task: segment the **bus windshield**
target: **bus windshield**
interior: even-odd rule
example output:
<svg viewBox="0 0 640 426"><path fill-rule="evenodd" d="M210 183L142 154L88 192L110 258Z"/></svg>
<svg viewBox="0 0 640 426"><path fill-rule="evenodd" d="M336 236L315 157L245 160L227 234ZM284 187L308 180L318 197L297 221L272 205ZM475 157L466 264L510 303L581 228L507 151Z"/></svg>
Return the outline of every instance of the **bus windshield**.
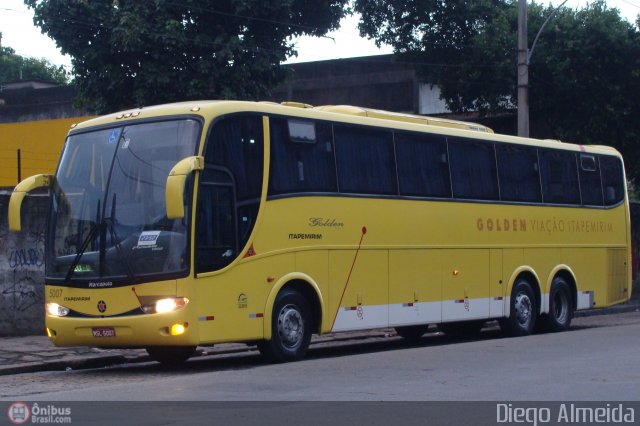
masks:
<svg viewBox="0 0 640 426"><path fill-rule="evenodd" d="M172 221L166 218L165 186L168 173L178 161L194 154L200 132L200 123L194 120L187 119L152 123L136 124L71 135L67 141L53 187L52 203L46 261L47 280L68 282L90 287L115 285L165 275L169 278L187 272L187 218ZM185 212L188 211L190 197L184 196Z"/></svg>

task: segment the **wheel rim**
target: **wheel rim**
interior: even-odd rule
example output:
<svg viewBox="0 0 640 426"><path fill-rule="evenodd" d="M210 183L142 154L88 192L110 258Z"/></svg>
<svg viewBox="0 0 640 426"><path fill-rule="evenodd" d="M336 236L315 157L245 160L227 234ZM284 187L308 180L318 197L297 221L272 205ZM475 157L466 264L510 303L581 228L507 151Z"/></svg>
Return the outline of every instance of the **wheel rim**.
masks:
<svg viewBox="0 0 640 426"><path fill-rule="evenodd" d="M531 299L527 293L521 292L516 295L515 301L515 310L516 318L519 324L524 327L528 326L531 320L532 316L532 303Z"/></svg>
<svg viewBox="0 0 640 426"><path fill-rule="evenodd" d="M302 316L297 307L293 305L287 305L282 308L278 317L278 332L280 339L284 346L290 349L294 349L302 344L304 336L304 324Z"/></svg>
<svg viewBox="0 0 640 426"><path fill-rule="evenodd" d="M566 294L562 291L557 291L554 296L553 301L553 311L555 319L558 323L563 324L566 322L568 315L568 299Z"/></svg>

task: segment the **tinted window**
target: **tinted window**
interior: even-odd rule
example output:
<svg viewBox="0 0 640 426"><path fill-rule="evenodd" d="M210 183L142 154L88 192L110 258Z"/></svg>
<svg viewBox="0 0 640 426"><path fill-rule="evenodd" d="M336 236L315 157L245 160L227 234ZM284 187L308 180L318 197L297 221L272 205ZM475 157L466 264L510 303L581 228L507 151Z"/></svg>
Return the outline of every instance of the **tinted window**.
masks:
<svg viewBox="0 0 640 426"><path fill-rule="evenodd" d="M455 138L451 138L449 144L449 151L451 166L451 175L453 190L453 196L458 198L498 200L498 191L496 171L496 164L493 144Z"/></svg>
<svg viewBox="0 0 640 426"><path fill-rule="evenodd" d="M263 163L263 135L262 118L258 116L236 116L224 119L214 125L207 142L205 154L205 168L200 178L196 227L196 272L205 272L220 269L232 262L241 252L249 238L258 214L262 185Z"/></svg>
<svg viewBox="0 0 640 426"><path fill-rule="evenodd" d="M231 186L224 186L201 184L198 197L197 226L196 272L205 272L219 269L227 265L235 258L237 253L235 237L235 226L234 217L233 194Z"/></svg>
<svg viewBox="0 0 640 426"><path fill-rule="evenodd" d="M335 162L333 148L331 124L298 120L291 122L285 119L273 118L270 121L271 146L269 194L279 194L295 192L337 192ZM291 129L297 131L292 135Z"/></svg>
<svg viewBox="0 0 640 426"><path fill-rule="evenodd" d="M354 127L356 126L335 125L334 130L340 192L374 194L397 194L397 189L392 135L391 131Z"/></svg>
<svg viewBox="0 0 640 426"><path fill-rule="evenodd" d="M598 166L598 159L595 155L581 154L579 171L581 195L583 204L588 205L603 206L603 194L600 174L600 170Z"/></svg>
<svg viewBox="0 0 640 426"><path fill-rule="evenodd" d="M241 200L260 197L262 185L263 165L263 135L262 118L258 116L239 116L225 119L215 124L207 145L206 155L206 162L225 167L231 172L236 186L236 196Z"/></svg>
<svg viewBox="0 0 640 426"><path fill-rule="evenodd" d="M539 151L544 202L548 203L571 204L580 204L580 198L576 159L576 154L572 152L548 149Z"/></svg>
<svg viewBox="0 0 640 426"><path fill-rule="evenodd" d="M496 145L496 152L498 163L498 174L499 178L501 199L505 201L530 202L540 202L542 198L538 165L537 150L533 148L509 145Z"/></svg>
<svg viewBox="0 0 640 426"><path fill-rule="evenodd" d="M618 158L610 156L600 156L600 161L602 181L605 205L614 205L620 202L624 199L624 178L622 164Z"/></svg>
<svg viewBox="0 0 640 426"><path fill-rule="evenodd" d="M437 197L451 197L451 188L446 140L443 136L402 133L395 133L395 141L400 189L402 195Z"/></svg>

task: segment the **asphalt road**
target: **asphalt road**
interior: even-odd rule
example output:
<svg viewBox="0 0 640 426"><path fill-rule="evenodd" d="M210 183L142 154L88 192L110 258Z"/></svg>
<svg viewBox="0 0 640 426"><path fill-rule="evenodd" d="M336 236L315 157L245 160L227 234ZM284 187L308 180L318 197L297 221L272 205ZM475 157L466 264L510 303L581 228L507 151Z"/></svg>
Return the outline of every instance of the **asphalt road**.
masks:
<svg viewBox="0 0 640 426"><path fill-rule="evenodd" d="M354 341L326 343L312 347L307 359L301 362L275 365L264 364L255 352L194 359L178 370L167 371L154 362L88 370L43 372L0 377L0 399L7 401L25 400L34 401L447 401L555 401L559 400L592 401L638 400L640 396L640 312L576 318L571 332L535 335L521 338L503 338L495 328L483 331L481 338L470 341L455 340L442 335L428 335L416 344L408 344L397 336L377 337Z"/></svg>

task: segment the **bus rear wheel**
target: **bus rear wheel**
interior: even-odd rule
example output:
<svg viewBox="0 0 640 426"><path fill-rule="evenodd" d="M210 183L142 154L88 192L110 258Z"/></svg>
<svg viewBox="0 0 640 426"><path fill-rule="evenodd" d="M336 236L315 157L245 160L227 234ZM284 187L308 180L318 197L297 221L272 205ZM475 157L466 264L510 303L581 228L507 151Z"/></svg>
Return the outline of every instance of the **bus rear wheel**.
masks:
<svg viewBox="0 0 640 426"><path fill-rule="evenodd" d="M152 346L145 349L152 359L168 367L175 367L181 365L189 359L195 352L197 346Z"/></svg>
<svg viewBox="0 0 640 426"><path fill-rule="evenodd" d="M272 339L258 342L258 348L262 356L268 361L277 363L301 360L307 354L311 338L311 321L310 310L308 302L299 292L292 290L284 290L277 295L273 309L271 328Z"/></svg>
<svg viewBox="0 0 640 426"><path fill-rule="evenodd" d="M515 283L511 294L510 305L510 314L508 318L505 318L500 321L501 328L507 335L514 336L523 336L531 334L534 329L538 310L534 292L532 287L528 280L524 278L520 278Z"/></svg>
<svg viewBox="0 0 640 426"><path fill-rule="evenodd" d="M557 332L569 330L573 314L573 305L570 288L564 278L558 276L553 279L549 296L549 313L541 318L542 331Z"/></svg>

